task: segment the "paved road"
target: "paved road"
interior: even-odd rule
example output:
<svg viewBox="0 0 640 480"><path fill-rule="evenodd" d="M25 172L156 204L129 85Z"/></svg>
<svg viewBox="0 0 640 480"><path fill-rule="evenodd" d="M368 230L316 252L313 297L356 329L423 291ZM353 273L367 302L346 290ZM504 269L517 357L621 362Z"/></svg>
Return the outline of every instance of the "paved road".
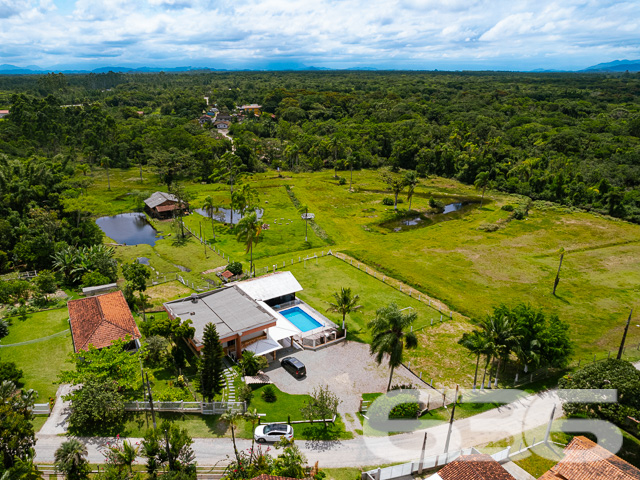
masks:
<svg viewBox="0 0 640 480"><path fill-rule="evenodd" d="M426 456L443 453L448 426L445 424L414 432L386 437L358 437L352 440L340 441L309 441L301 440L297 442L311 464L319 461L322 467L362 466L415 460L419 458L425 430L428 434ZM547 423L554 406L560 406L560 401L556 393L552 391L526 397L499 408L465 419L456 421L451 439L450 451L498 440L539 426ZM233 455L233 451L231 439L225 438L198 439L194 439L193 447L199 465L212 465ZM38 434L36 448L38 462L47 463L53 462L54 452L67 437L61 436ZM101 450L111 439L81 438L87 446L90 462L103 462ZM238 440L238 448L243 449L250 447L250 440ZM562 415L562 408L556 408L555 417Z"/></svg>

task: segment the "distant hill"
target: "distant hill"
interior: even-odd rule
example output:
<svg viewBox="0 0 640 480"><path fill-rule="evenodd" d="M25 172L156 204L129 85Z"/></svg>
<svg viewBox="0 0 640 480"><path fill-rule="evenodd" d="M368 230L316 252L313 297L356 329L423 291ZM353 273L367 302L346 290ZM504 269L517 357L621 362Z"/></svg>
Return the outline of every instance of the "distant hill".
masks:
<svg viewBox="0 0 640 480"><path fill-rule="evenodd" d="M598 64L587 68L580 72L623 72L627 71L632 72L640 72L640 59L636 60L616 60L611 62Z"/></svg>

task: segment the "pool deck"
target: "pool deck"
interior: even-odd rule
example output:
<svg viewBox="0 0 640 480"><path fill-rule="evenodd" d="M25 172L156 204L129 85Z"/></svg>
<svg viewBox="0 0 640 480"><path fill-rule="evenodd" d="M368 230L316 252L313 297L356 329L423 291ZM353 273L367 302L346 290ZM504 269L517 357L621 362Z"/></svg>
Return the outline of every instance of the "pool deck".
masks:
<svg viewBox="0 0 640 480"><path fill-rule="evenodd" d="M316 321L321 324L321 326L307 331L302 331L292 322L283 315L280 315L294 327L300 331L300 337L307 337L319 334L330 329L337 329L338 326L319 312L301 300L297 300L290 304L284 305L274 309L277 313L281 314L281 312L297 307Z"/></svg>

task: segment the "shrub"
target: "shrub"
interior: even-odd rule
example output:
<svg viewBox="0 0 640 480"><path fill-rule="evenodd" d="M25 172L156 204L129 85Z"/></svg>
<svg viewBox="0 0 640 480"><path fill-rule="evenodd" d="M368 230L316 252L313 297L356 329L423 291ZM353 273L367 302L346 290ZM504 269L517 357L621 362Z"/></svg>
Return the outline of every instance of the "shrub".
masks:
<svg viewBox="0 0 640 480"><path fill-rule="evenodd" d="M89 287L108 284L110 282L109 278L108 278L97 271L94 271L85 273L82 277L82 283L83 287Z"/></svg>
<svg viewBox="0 0 640 480"><path fill-rule="evenodd" d="M513 205L507 204L502 206L501 209L505 211L510 212L514 211L515 207Z"/></svg>
<svg viewBox="0 0 640 480"><path fill-rule="evenodd" d="M388 206L393 206L394 204L394 202L392 198L386 197L382 199L382 204Z"/></svg>
<svg viewBox="0 0 640 480"><path fill-rule="evenodd" d="M339 181L339 185L345 185L347 182L345 178L344 177L340 177Z"/></svg>
<svg viewBox="0 0 640 480"><path fill-rule="evenodd" d="M489 232L493 232L498 230L500 227L500 225L491 223L482 223L478 228L478 230Z"/></svg>
<svg viewBox="0 0 640 480"><path fill-rule="evenodd" d="M151 365L160 365L166 356L168 343L166 339L158 335L154 335L147 338L144 346L145 362ZM147 322L142 323L146 324Z"/></svg>
<svg viewBox="0 0 640 480"><path fill-rule="evenodd" d="M272 385L268 385L264 387L261 395L263 400L269 403L274 403L277 399L277 398L274 387Z"/></svg>
<svg viewBox="0 0 640 480"><path fill-rule="evenodd" d="M256 356L253 352L249 351L245 351L240 359L239 364L242 369L245 376L254 376L261 370L268 367L268 362L264 356Z"/></svg>
<svg viewBox="0 0 640 480"><path fill-rule="evenodd" d="M412 402L410 403L405 403L398 405L391 410L389 414L389 418L417 418L420 410L418 403Z"/></svg>
<svg viewBox="0 0 640 480"><path fill-rule="evenodd" d="M9 334L9 325L8 321L0 319L0 339L1 339L5 337Z"/></svg>
<svg viewBox="0 0 640 480"><path fill-rule="evenodd" d="M515 210L514 210L511 216L512 218L517 220L521 220L525 218L525 213L523 210L519 209Z"/></svg>
<svg viewBox="0 0 640 480"><path fill-rule="evenodd" d="M4 381L10 381L17 385L19 384L21 379L23 375L23 371L17 368L17 365L13 362L4 362L0 361L0 384Z"/></svg>
<svg viewBox="0 0 640 480"><path fill-rule="evenodd" d="M243 383L239 388L238 391L238 396L240 401L245 402L246 402L248 405L253 397L253 391L249 385Z"/></svg>
<svg viewBox="0 0 640 480"><path fill-rule="evenodd" d="M440 200L435 199L431 196L429 199L429 206L434 209L440 211L444 210L444 203Z"/></svg>
<svg viewBox="0 0 640 480"><path fill-rule="evenodd" d="M232 262L227 265L227 270L228 270L235 275L241 275L243 270L241 262L235 261L236 262Z"/></svg>

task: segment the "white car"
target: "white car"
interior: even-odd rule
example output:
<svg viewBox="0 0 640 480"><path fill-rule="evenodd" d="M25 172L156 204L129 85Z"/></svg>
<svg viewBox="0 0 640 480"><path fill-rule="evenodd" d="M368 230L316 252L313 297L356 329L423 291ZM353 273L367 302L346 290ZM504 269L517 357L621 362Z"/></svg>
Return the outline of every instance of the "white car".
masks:
<svg viewBox="0 0 640 480"><path fill-rule="evenodd" d="M294 435L293 426L286 424L264 424L256 427L254 434L254 438L258 443L273 442L279 441L283 436L289 441L293 440Z"/></svg>

